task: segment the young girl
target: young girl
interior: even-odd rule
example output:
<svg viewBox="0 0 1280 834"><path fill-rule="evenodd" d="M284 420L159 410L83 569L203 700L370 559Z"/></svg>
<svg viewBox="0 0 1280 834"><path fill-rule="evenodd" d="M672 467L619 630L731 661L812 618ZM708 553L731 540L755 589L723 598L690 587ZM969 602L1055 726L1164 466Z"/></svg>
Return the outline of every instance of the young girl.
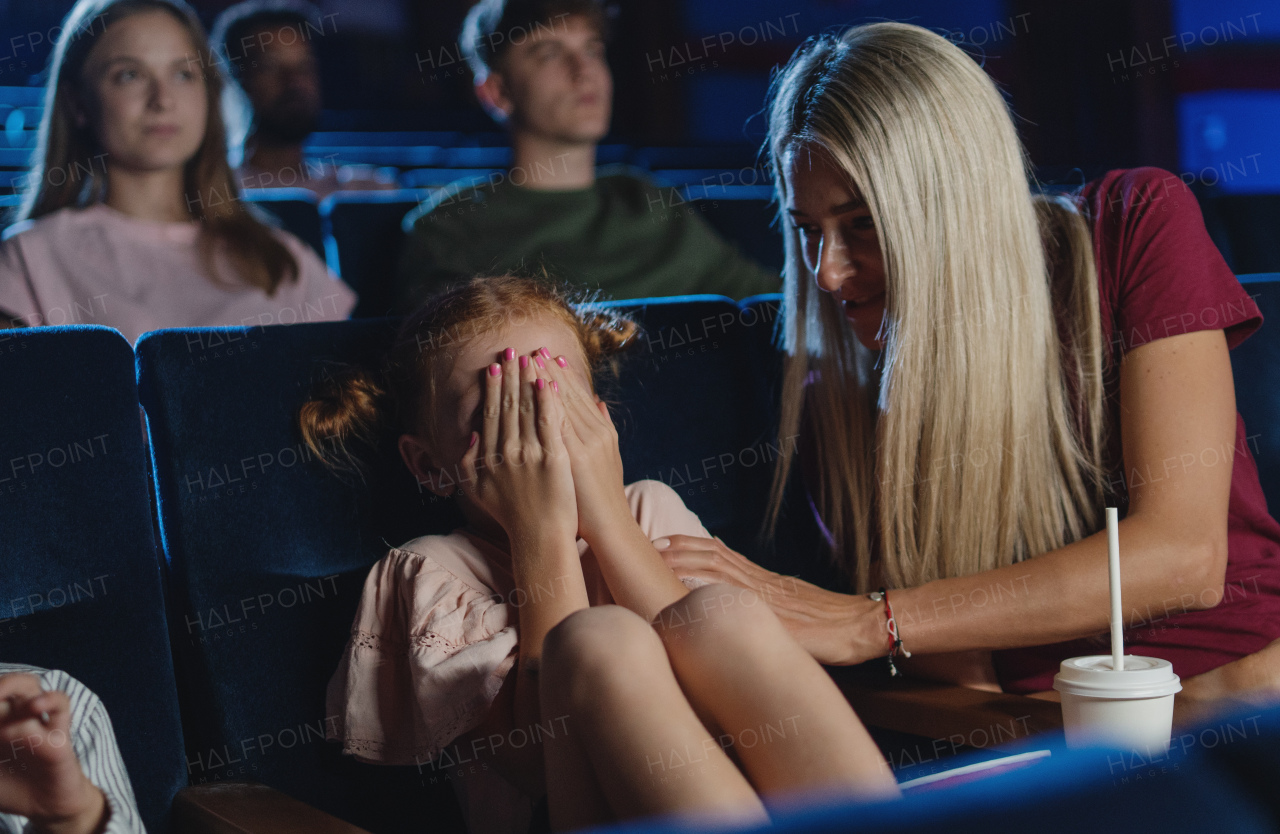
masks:
<svg viewBox="0 0 1280 834"><path fill-rule="evenodd" d="M760 797L817 789L896 796L896 786L879 752L828 675L792 638L756 595L715 584L689 591L664 564L650 540L673 534L709 535L670 487L651 479L624 485L617 433L593 382L632 341L638 327L626 318L578 312L558 290L541 280L476 277L434 298L404 323L383 368L340 376L300 411L302 433L314 451L338 469L359 465L358 446L376 448L384 432L397 436L400 456L419 482L438 495L455 496L467 525L446 536L423 536L393 549L370 571L349 641L328 689L327 714L337 717L332 737L362 761L447 769L472 833L527 831L534 801L546 791L551 828L564 830L660 812L707 812L738 823L767 819Z"/></svg>
<svg viewBox="0 0 1280 834"><path fill-rule="evenodd" d="M271 324L346 318L356 302L354 293L329 273L318 257L295 237L259 222L247 209L229 169L220 105L222 81L194 12L180 0L80 0L68 15L53 53L38 148L18 218L0 249L0 327L95 323L118 328L132 344L145 331L163 327Z"/></svg>
<svg viewBox="0 0 1280 834"><path fill-rule="evenodd" d="M1108 586L1103 507L1117 505L1128 650L1169 660L1183 680L1178 715L1195 719L1216 702L1272 700L1280 696L1280 526L1267 511L1243 422L1236 412L1229 350L1258 328L1262 316L1209 240L1194 197L1176 174L1149 168L1111 172L1069 197L1034 197L1024 155L1003 97L978 64L951 42L920 27L885 22L811 39L776 79L769 109L770 149L786 223L785 370L780 435L800 434L803 472L830 536L831 554L860 596L808 586L773 602L802 644L824 663L856 663L885 653L885 604L861 594L886 585L901 637L918 673L1019 693L1047 692L1063 658L1107 652ZM665 555L679 574L752 587L777 579L716 541L680 540ZM774 480L775 515L791 457L782 457Z"/></svg>

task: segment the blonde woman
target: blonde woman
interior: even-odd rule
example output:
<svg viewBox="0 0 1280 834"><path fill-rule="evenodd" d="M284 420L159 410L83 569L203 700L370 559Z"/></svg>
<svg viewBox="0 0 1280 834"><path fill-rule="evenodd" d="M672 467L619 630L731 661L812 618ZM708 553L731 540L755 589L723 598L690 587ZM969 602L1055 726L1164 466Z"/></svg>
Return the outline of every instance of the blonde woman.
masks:
<svg viewBox="0 0 1280 834"><path fill-rule="evenodd" d="M1009 110L994 83L967 54L938 35L908 24L878 23L812 39L797 51L771 91L769 150L777 178L787 258L782 337L787 354L780 435L801 437L799 467L835 560L857 596L776 578L716 541L677 536L659 544L676 573L760 589L803 645L824 664L849 664L888 654L918 675L1027 694L1048 691L1059 662L1069 656L1107 652L1108 588L1103 507L1118 505L1128 645L1133 653L1168 658L1185 683L1180 715L1188 719L1222 698L1265 700L1280 686L1280 526L1267 512L1242 420L1236 412L1229 350L1258 328L1262 317L1209 240L1194 198L1176 175L1150 168L1111 172L1070 197L1036 197ZM775 474L769 530L776 520L793 461L782 457ZM901 643L888 632L891 609Z"/></svg>

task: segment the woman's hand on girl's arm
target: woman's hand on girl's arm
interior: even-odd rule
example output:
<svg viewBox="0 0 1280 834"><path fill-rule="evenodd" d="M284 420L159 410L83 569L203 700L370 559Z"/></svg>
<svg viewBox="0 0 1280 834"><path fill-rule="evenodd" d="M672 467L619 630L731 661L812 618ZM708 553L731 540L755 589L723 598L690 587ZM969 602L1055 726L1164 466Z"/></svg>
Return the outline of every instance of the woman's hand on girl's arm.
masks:
<svg viewBox="0 0 1280 834"><path fill-rule="evenodd" d="M724 582L755 591L770 607L800 644L820 663L834 665L858 663L887 653L888 641L883 603L874 603L865 596L854 596L826 590L796 577L777 574L762 567L728 547L720 539L675 534L654 543L665 562L679 577L696 577L712 582Z"/></svg>
<svg viewBox="0 0 1280 834"><path fill-rule="evenodd" d="M575 371L565 356L551 358L544 347L539 352L538 374L547 378L564 403L565 415L563 434L572 466L580 534L589 544L615 601L650 621L666 606L684 596L689 591L663 562L635 518L625 493L617 433L605 404L594 397L585 384L585 377Z"/></svg>
<svg viewBox="0 0 1280 834"><path fill-rule="evenodd" d="M1147 622L1214 605L1221 597L1226 561L1226 531L1232 464L1225 456L1234 445L1236 417L1231 369L1223 331L1200 331L1157 340L1129 351L1121 366L1121 433L1130 507L1119 526L1124 606L1132 621ZM906 650L929 653L1042 645L1104 632L1110 619L1106 535L1103 531L1056 550L1012 566L889 592ZM816 659L827 664L855 663L887 653L884 608L864 597L835 594L764 570L717 542L678 535L662 555L678 574L754 588L793 587L796 593L775 593L769 599L772 608Z"/></svg>

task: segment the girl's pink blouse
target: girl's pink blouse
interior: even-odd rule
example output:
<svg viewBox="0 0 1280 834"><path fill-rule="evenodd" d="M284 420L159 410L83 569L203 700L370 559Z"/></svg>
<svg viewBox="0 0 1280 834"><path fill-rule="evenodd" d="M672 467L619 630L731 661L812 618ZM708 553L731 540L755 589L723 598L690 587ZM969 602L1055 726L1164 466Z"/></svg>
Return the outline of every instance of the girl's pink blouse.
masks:
<svg viewBox="0 0 1280 834"><path fill-rule="evenodd" d="M253 286L214 284L201 267L198 240L199 222L161 222L135 218L100 203L81 209L64 209L8 229L0 249L0 315L16 317L17 326L97 324L116 328L133 344L146 331L171 327L216 326L249 326L347 319L356 302L356 293L329 271L316 253L288 232L273 230L298 263L298 281L284 281L271 296ZM230 265L221 260L218 268L224 282L230 282Z"/></svg>
<svg viewBox="0 0 1280 834"><path fill-rule="evenodd" d="M328 738L341 741L344 752L370 763L419 766L424 772L451 779L471 832L523 832L528 825L533 802L490 769L456 775L436 759L451 742L481 723L517 657L518 614L509 557L491 544L462 530L446 536L424 536L392 549L369 571L350 637L327 689ZM624 487L632 512L649 539L676 534L711 537L673 489L660 481L640 480ZM614 602L585 541L577 540L592 606ZM691 589L706 582L690 578L684 582Z"/></svg>

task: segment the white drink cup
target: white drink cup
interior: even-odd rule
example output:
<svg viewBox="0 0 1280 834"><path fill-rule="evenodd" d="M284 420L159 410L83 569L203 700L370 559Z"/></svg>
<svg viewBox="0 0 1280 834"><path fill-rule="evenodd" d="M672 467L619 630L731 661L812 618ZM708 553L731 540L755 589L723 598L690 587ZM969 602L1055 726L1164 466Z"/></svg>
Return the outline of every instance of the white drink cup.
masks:
<svg viewBox="0 0 1280 834"><path fill-rule="evenodd" d="M1060 692L1066 742L1069 747L1101 744L1134 751L1149 756L1167 751L1171 735L1174 695L1181 690L1180 680L1167 660L1155 658L1125 655L1121 671L1114 670L1112 655L1095 655L1064 659L1054 680L1054 689Z"/></svg>

